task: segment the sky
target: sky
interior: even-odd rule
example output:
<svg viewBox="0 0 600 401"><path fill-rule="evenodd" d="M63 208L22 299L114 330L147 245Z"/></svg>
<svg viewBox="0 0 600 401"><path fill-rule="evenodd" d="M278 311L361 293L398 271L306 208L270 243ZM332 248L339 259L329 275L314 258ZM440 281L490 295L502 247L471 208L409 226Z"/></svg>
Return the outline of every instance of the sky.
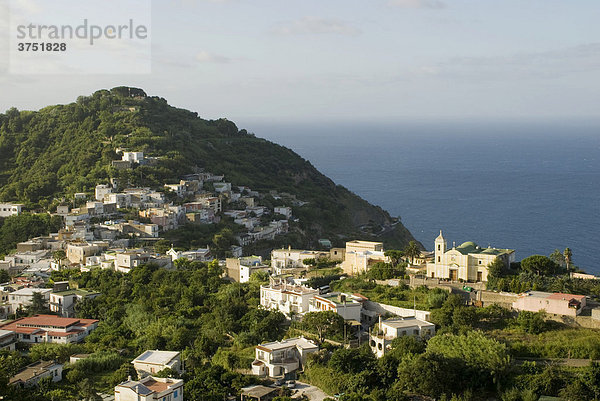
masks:
<svg viewBox="0 0 600 401"><path fill-rule="evenodd" d="M51 104L73 102L79 95L88 95L99 89L123 85L143 88L149 95L164 97L173 105L197 111L204 118L226 117L242 126L265 122L326 121L392 122L406 120L499 120L580 120L597 119L600 108L600 1L591 0L359 0L165 0L77 1L78 6L59 10L57 0L0 0L0 52L6 56L0 58L0 108L38 109ZM121 60L128 60L121 71L109 73L115 61L102 56L102 44L93 50L83 71L68 67L57 73L40 61L40 55L29 54L22 65L13 64L15 51L13 20L17 14L22 19L49 18L109 20L119 17L149 18L150 40L123 46ZM66 65L79 55L74 51L60 59ZM121 10L124 1L135 6Z"/></svg>

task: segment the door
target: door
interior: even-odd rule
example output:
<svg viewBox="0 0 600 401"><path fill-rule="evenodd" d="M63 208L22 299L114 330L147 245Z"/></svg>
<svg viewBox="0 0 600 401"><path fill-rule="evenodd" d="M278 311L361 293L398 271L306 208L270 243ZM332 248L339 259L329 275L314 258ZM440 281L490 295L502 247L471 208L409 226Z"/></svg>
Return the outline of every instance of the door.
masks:
<svg viewBox="0 0 600 401"><path fill-rule="evenodd" d="M477 272L477 282L481 282L482 280L482 272Z"/></svg>
<svg viewBox="0 0 600 401"><path fill-rule="evenodd" d="M450 280L453 281L457 281L458 279L458 271L456 270L450 270Z"/></svg>

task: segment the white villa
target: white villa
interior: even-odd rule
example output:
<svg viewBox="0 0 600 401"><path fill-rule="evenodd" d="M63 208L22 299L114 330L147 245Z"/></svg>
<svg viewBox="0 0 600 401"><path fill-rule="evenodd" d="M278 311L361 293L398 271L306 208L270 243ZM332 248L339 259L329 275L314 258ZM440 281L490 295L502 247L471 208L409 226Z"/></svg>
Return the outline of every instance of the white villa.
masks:
<svg viewBox="0 0 600 401"><path fill-rule="evenodd" d="M363 298L355 297L348 294L340 293L328 293L330 294L316 295L309 302L309 312L333 311L339 314L346 320L354 320L360 322L361 318L362 302Z"/></svg>
<svg viewBox="0 0 600 401"><path fill-rule="evenodd" d="M370 337L370 347L377 357L382 357L386 352L393 340L402 336L417 336L425 338L432 337L435 333L435 324L412 317L406 317L404 318L396 318L388 319L384 321L380 321L379 325L375 327L373 332Z"/></svg>
<svg viewBox="0 0 600 401"><path fill-rule="evenodd" d="M448 249L445 239L440 230L440 235L435 239L434 260L427 264L427 276L433 278L448 279L452 281L464 280L465 281L478 282L487 281L488 269L489 264L493 262L498 258L502 259L506 266L515 261L515 251L510 249L500 249L489 247L483 248L472 242L465 242L459 246Z"/></svg>
<svg viewBox="0 0 600 401"><path fill-rule="evenodd" d="M183 379L159 378L148 376L138 381L128 380L116 386L114 390L115 401L183 401Z"/></svg>
<svg viewBox="0 0 600 401"><path fill-rule="evenodd" d="M320 293L318 290L302 286L292 285L285 283L273 284L266 286L261 286L260 294L260 301L262 306L267 309L279 310L288 317L292 314L303 314L309 311L309 303L312 298Z"/></svg>
<svg viewBox="0 0 600 401"><path fill-rule="evenodd" d="M252 364L252 370L254 375L276 378L286 377L287 378L295 378L295 373L303 368L308 354L319 351L319 346L303 337L298 337L285 340L261 344L256 347L256 357Z"/></svg>
<svg viewBox="0 0 600 401"><path fill-rule="evenodd" d="M141 378L142 377L151 374L157 373L164 369L169 368L179 373L183 373L183 369L180 352L174 351L170 351L148 350L143 353L131 362Z"/></svg>

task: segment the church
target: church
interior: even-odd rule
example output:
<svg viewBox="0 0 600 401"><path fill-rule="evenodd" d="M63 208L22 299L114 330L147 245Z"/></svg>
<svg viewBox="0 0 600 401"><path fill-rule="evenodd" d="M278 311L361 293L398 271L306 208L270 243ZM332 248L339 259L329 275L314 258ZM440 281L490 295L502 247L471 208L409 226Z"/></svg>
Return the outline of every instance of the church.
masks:
<svg viewBox="0 0 600 401"><path fill-rule="evenodd" d="M434 258L432 262L427 263L427 276L433 278L447 279L453 281L463 281L478 282L487 281L488 271L488 266L497 258L501 258L507 267L515 260L515 251L510 249L501 249L489 247L483 248L471 241L465 242L458 247L454 246L448 250L446 240L443 235L441 230L440 235L435 239Z"/></svg>

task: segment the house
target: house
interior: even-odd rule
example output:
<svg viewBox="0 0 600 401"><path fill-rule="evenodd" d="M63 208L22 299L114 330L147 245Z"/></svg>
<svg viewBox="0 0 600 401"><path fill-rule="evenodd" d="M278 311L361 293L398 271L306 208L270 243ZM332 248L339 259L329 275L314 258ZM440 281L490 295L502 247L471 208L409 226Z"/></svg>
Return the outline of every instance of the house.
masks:
<svg viewBox="0 0 600 401"><path fill-rule="evenodd" d="M0 203L0 217L7 217L15 215L19 215L22 212L23 206L22 204Z"/></svg>
<svg viewBox="0 0 600 401"><path fill-rule="evenodd" d="M214 259L211 255L209 246L206 248L200 248L195 250L185 251L176 251L173 247L165 253L171 257L172 261L182 258L192 261L196 261L207 262L211 261Z"/></svg>
<svg viewBox="0 0 600 401"><path fill-rule="evenodd" d="M115 397L115 401L183 401L183 380L171 378L160 378L148 376L137 381L128 380L116 386L114 390Z"/></svg>
<svg viewBox="0 0 600 401"><path fill-rule="evenodd" d="M184 183L180 183L178 184L164 184L164 187L179 197L182 198L184 197L187 191L187 187Z"/></svg>
<svg viewBox="0 0 600 401"><path fill-rule="evenodd" d="M250 277L254 272L261 271L270 272L271 270L270 266L262 264L262 257L258 256L247 256L249 257L235 258L226 258L226 267L227 275L235 281L237 282L244 283L249 281Z"/></svg>
<svg viewBox="0 0 600 401"><path fill-rule="evenodd" d="M144 159L144 153L142 152L136 152L124 151L122 157L122 161L127 161L133 163L141 163Z"/></svg>
<svg viewBox="0 0 600 401"><path fill-rule="evenodd" d="M42 288L23 288L16 291L9 293L9 302L11 306L13 313L19 309L28 306L32 304L33 298L35 293L41 294L46 302L49 300L52 289Z"/></svg>
<svg viewBox="0 0 600 401"><path fill-rule="evenodd" d="M6 349L6 350L10 351L14 351L15 349L15 345L17 341L16 335L13 331L5 330L0 330L0 350Z"/></svg>
<svg viewBox="0 0 600 401"><path fill-rule="evenodd" d="M289 207L274 207L274 213L277 214L283 215L286 219L290 219L292 216L292 209Z"/></svg>
<svg viewBox="0 0 600 401"><path fill-rule="evenodd" d="M223 182L214 182L213 184L215 192L219 193L230 192L231 192L232 188L232 187L231 183Z"/></svg>
<svg viewBox="0 0 600 401"><path fill-rule="evenodd" d="M362 303L364 298L343 293L334 293L315 295L309 302L309 312L332 311L337 313L346 320L352 320L360 322L361 318Z"/></svg>
<svg viewBox="0 0 600 401"><path fill-rule="evenodd" d="M263 386L265 385L254 385L241 388L241 401L269 401L278 396L279 392L278 388Z"/></svg>
<svg viewBox="0 0 600 401"><path fill-rule="evenodd" d="M446 241L441 230L439 235L435 240L434 259L433 263L427 263L427 277L446 279L453 281L463 280L466 281L478 282L487 281L488 271L488 266L499 257L507 267L515 260L515 251L510 249L499 249L490 247L482 248L472 241L465 242L458 247L454 246L450 249L447 248Z"/></svg>
<svg viewBox="0 0 600 401"><path fill-rule="evenodd" d="M537 291L529 291L519 295L519 298L513 302L512 307L519 311L527 311L536 312L544 310L546 313L574 317L580 314L583 309L586 305L586 297L582 295L577 295L561 293L552 293Z"/></svg>
<svg viewBox="0 0 600 401"><path fill-rule="evenodd" d="M373 264L380 262L389 263L389 258L384 255L383 242L376 242L356 240L353 241L346 242L346 247L344 255L344 260L341 265L344 272L349 275L355 275L366 272Z"/></svg>
<svg viewBox="0 0 600 401"><path fill-rule="evenodd" d="M287 378L294 379L297 371L302 370L307 358L310 353L316 352L320 349L315 343L302 337L297 337L284 340L261 344L256 347L255 359L252 363L252 371L254 375L275 378Z"/></svg>
<svg viewBox="0 0 600 401"><path fill-rule="evenodd" d="M277 274L281 274L283 269L303 268L305 269L309 267L309 265L303 262L308 259L321 259L328 258L334 260L330 252L325 251L302 250L289 248L275 249L271 251L271 266Z"/></svg>
<svg viewBox="0 0 600 401"><path fill-rule="evenodd" d="M370 347L377 357L382 357L389 348L393 340L399 337L406 336L416 336L424 338L429 338L435 335L435 324L412 317L396 318L388 319L382 322L380 316L380 323L374 329L370 337Z"/></svg>
<svg viewBox="0 0 600 401"><path fill-rule="evenodd" d="M37 385L41 379L48 377L54 382L62 381L62 375L63 365L55 362L56 361L38 361L29 365L28 365L22 370L14 376L9 379L9 384L12 385L24 387L31 387Z"/></svg>
<svg viewBox="0 0 600 401"><path fill-rule="evenodd" d="M64 344L78 342L82 340L94 330L97 326L99 321L94 319L80 319L59 317L52 315L35 315L31 317L21 318L5 324L0 325L0 329L14 332L17 336L17 340L26 343L41 343L43 342Z"/></svg>
<svg viewBox="0 0 600 401"><path fill-rule="evenodd" d="M133 360L132 363L137 372L140 377L157 373L164 369L172 369L180 374L183 373L183 366L181 360L181 356L180 352L174 351L170 351L148 350L143 353Z"/></svg>
<svg viewBox="0 0 600 401"><path fill-rule="evenodd" d="M67 289L62 291L54 292L50 294L50 310L56 313L60 316L67 317L74 317L77 303L87 299L94 299L101 294L97 292L93 292L82 289Z"/></svg>
<svg viewBox="0 0 600 401"><path fill-rule="evenodd" d="M106 195L112 193L112 186L104 184L100 184L95 186L95 199L100 202L104 201Z"/></svg>
<svg viewBox="0 0 600 401"><path fill-rule="evenodd" d="M300 315L309 311L309 303L312 298L320 293L318 290L307 287L294 285L290 285L286 283L273 283L267 286L261 286L260 293L260 302L263 308L277 310L283 313L287 316Z"/></svg>
<svg viewBox="0 0 600 401"><path fill-rule="evenodd" d="M70 263L81 264L85 264L87 257L92 256L97 254L101 249L97 244L81 243L71 243L67 245L66 256Z"/></svg>

